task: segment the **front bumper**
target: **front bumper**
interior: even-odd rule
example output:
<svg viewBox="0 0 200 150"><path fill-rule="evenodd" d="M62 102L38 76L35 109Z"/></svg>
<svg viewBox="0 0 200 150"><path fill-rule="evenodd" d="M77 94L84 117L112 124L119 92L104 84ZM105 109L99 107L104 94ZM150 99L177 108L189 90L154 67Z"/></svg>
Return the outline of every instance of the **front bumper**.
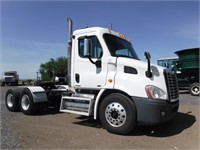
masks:
<svg viewBox="0 0 200 150"><path fill-rule="evenodd" d="M147 98L136 97L132 97L133 101L135 102L137 113L137 119L139 124L144 125L152 125L161 124L168 121L173 118L176 113L178 110L179 105L179 101L178 101L171 103L167 101L163 100L150 100Z"/></svg>

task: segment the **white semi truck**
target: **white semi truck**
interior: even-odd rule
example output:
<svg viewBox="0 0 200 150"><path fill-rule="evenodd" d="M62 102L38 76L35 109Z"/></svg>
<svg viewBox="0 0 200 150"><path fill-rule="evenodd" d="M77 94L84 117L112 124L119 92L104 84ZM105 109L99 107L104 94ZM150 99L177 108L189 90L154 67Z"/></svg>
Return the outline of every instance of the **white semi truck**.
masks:
<svg viewBox="0 0 200 150"><path fill-rule="evenodd" d="M5 84L18 85L19 75L18 76L17 71L8 71L4 72L4 73L2 81L2 84L0 85L4 86Z"/></svg>
<svg viewBox="0 0 200 150"><path fill-rule="evenodd" d="M69 26L68 57L68 85L57 85L52 82L44 82L34 86L30 86L20 87L14 90L8 90L6 94L6 106L11 111L21 110L24 114L29 115L36 113L39 104L55 102L58 103L60 112L64 112L82 115L92 117L96 120L98 119L108 132L119 134L128 134L134 129L136 125L144 124L149 125L160 124L168 121L173 118L177 111L179 106L179 99L176 75L168 71L163 68L150 63L150 54L145 51L145 56L148 62L142 62L138 57L131 44L124 35L118 33L108 29L97 27L88 28L72 31L72 20L67 18Z"/></svg>

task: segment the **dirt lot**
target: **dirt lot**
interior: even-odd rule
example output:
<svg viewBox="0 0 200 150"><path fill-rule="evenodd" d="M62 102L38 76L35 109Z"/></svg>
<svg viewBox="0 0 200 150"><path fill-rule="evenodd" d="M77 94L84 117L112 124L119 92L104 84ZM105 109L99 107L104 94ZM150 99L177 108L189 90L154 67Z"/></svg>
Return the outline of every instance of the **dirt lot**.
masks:
<svg viewBox="0 0 200 150"><path fill-rule="evenodd" d="M173 120L168 123L161 126L139 126L135 129L131 135L126 136L122 136L109 133L99 125L96 121L77 115L56 112L55 110L51 110L42 112L37 115L33 116L26 116L22 114L15 119L9 122L9 127L12 131L14 135L18 138L21 144L24 149L200 149L200 133L199 135L200 129L200 121L199 111L200 113L199 97L193 97L186 93L182 93L180 96L180 106L179 111ZM3 87L1 94L1 101L4 101L4 96L5 92L8 87ZM3 104L2 107L6 107Z"/></svg>

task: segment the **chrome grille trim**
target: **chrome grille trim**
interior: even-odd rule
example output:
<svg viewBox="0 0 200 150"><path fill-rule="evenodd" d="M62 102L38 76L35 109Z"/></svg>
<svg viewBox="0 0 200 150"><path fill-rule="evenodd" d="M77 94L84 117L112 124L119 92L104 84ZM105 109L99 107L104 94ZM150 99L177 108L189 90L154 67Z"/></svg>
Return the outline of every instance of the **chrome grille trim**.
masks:
<svg viewBox="0 0 200 150"><path fill-rule="evenodd" d="M179 100L179 96L178 91L179 93L178 89L178 85L177 78L175 73L165 71L164 73L167 86L169 100L170 102L174 102Z"/></svg>

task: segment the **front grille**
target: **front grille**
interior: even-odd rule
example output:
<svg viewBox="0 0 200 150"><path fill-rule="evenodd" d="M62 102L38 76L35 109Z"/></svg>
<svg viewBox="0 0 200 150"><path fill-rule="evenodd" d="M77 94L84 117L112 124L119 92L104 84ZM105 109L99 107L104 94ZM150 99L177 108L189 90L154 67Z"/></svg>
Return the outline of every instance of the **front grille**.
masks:
<svg viewBox="0 0 200 150"><path fill-rule="evenodd" d="M11 82L12 81L12 77L5 77L5 82Z"/></svg>
<svg viewBox="0 0 200 150"><path fill-rule="evenodd" d="M167 72L165 70L165 77L167 85L168 93L169 101L172 102L177 101L179 97L178 92L178 85L177 78L175 73Z"/></svg>

